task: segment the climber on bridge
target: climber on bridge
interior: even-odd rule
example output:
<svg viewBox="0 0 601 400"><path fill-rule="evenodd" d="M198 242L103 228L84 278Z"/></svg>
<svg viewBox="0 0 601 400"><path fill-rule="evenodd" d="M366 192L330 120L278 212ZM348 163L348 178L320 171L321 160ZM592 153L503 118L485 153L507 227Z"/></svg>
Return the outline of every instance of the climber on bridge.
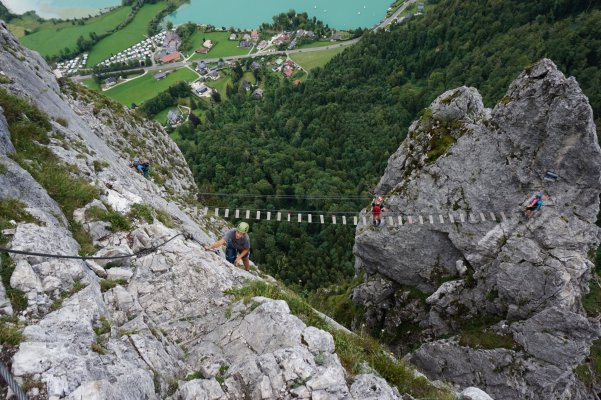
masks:
<svg viewBox="0 0 601 400"><path fill-rule="evenodd" d="M529 219L533 217L537 211L539 211L542 207L546 198L542 193L538 193L533 196L533 197L529 202L527 206L524 208L524 212L527 217Z"/></svg>
<svg viewBox="0 0 601 400"><path fill-rule="evenodd" d="M236 266L242 262L246 271L249 271L250 240L248 234L249 228L249 224L245 222L240 222L235 229L228 231L223 238L209 246L205 246L205 250L211 250L226 244L226 260Z"/></svg>
<svg viewBox="0 0 601 400"><path fill-rule="evenodd" d="M371 209L373 217L373 225L378 227L381 223L381 213L384 209L383 198L383 196L376 196L378 197L374 198L371 204Z"/></svg>

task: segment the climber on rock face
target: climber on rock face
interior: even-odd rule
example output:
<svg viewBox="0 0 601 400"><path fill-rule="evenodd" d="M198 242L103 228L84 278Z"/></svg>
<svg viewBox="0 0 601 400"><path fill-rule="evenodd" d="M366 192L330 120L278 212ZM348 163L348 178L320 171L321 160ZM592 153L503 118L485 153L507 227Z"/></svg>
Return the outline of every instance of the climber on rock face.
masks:
<svg viewBox="0 0 601 400"><path fill-rule="evenodd" d="M542 207L545 199L547 198L542 193L538 193L533 196L533 197L528 203L528 204L523 210L525 214L529 219L533 217L537 211L539 211Z"/></svg>
<svg viewBox="0 0 601 400"><path fill-rule="evenodd" d="M249 271L250 240L248 235L249 227L248 223L244 222L240 222L235 229L228 231L222 239L205 248L205 250L211 250L223 245L226 244L226 260L237 266L242 260L245 270Z"/></svg>

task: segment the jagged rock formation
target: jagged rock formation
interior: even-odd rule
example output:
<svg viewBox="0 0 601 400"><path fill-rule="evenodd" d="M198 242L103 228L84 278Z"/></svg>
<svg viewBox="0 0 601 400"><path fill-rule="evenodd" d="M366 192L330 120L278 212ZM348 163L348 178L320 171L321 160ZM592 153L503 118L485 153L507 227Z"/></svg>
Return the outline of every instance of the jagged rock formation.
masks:
<svg viewBox="0 0 601 400"><path fill-rule="evenodd" d="M574 375L574 370L588 355L591 342L601 334L599 322L586 317L580 302L587 291L593 265L587 255L599 245L599 229L595 224L599 208L601 153L596 137L591 108L574 78L566 78L551 61L545 59L523 72L511 85L505 97L491 110L484 108L480 95L474 88L463 87L441 94L409 129L408 137L391 158L377 190L386 194L389 210L407 215L424 214L444 215L473 212L505 212L508 220L479 223L456 223L374 228L358 226L354 251L358 272L367 274L366 282L354 291L354 301L366 305L368 324L391 333L398 332L419 342L429 341L410 354L410 359L431 377L448 379L460 386L479 386L496 399L589 399L594 397ZM481 332L506 340L503 348L470 348L461 339L464 328L479 324ZM535 218L529 220L519 212L520 205L541 190L551 197L546 208ZM544 181L543 177L550 169L561 177L555 182Z"/></svg>
<svg viewBox="0 0 601 400"><path fill-rule="evenodd" d="M331 334L308 326L291 314L285 302L255 297L251 303L236 302L223 292L258 278L227 263L223 258L203 250L200 243L211 243L226 225L192 210L187 201L195 195L193 178L178 148L158 125L144 120L100 96L68 82L57 82L44 61L37 55L22 48L0 22L2 89L27 99L50 117L49 147L77 175L85 178L98 189L99 197L71 215L64 215L61 208L21 165L10 158L14 151L9 124L0 110L0 200L19 199L36 222L18 222L8 244L14 250L73 255L80 249L67 221L79 222L89 233L99 255L119 255L151 249L180 233L185 233L155 251L115 263L58 259L24 255L12 255L15 266L9 285L25 293L28 307L16 315L24 326L24 340L9 358L12 372L21 383L28 382L29 395L36 398L99 399L286 399L290 398L335 399L401 398L398 391L373 374L348 377L337 356ZM137 205L144 205L150 219L135 217L131 231L112 231L112 224L94 216L94 212L116 211L122 216ZM147 157L158 174L153 181L134 173L127 164L134 156ZM15 313L0 284L0 314L11 315ZM9 348L0 345L4 361Z"/></svg>

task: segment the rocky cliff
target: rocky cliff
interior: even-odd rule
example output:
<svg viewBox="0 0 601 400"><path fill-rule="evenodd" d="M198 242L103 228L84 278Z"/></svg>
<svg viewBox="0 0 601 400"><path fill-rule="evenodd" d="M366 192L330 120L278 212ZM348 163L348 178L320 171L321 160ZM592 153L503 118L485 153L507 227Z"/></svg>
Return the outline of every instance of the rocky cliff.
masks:
<svg viewBox="0 0 601 400"><path fill-rule="evenodd" d="M599 210L601 156L590 106L574 78L566 78L547 58L522 72L493 110L485 108L477 89L463 87L443 93L410 127L407 138L391 158L376 191L385 194L389 212L404 215L440 215L447 223L373 227L358 226L354 251L358 273L366 275L365 282L354 290L353 300L366 306L368 325L379 330L402 352L411 350L406 341L418 346L407 356L432 378L445 378L460 386L473 385L483 388L496 399L591 399L597 396L579 380L574 371L589 354L591 344L601 333L598 318L588 318L582 307L594 267L589 255L599 246L599 229L595 224ZM545 206L533 219L526 219L519 208L537 191L549 196ZM555 181L543 179L549 170L560 177ZM460 213L467 217L460 223Z"/></svg>
<svg viewBox="0 0 601 400"><path fill-rule="evenodd" d="M7 365L30 398L43 399L275 399L297 398L330 399L398 399L402 396L382 379L370 373L352 376L343 369L330 333L309 326L292 314L287 303L256 296L248 305L225 292L261 278L232 266L216 254L202 250L201 244L214 241L226 225L192 208L196 187L182 154L161 127L92 92L67 81L57 81L39 55L23 49L0 22L0 99L4 107L0 112L0 202L1 246L25 252L77 255L84 245L96 256L139 255L117 260L77 260L18 254L2 255L2 284L0 288L0 360ZM135 174L127 164L135 156L151 159L151 180ZM6 393L6 387L0 385L0 393Z"/></svg>

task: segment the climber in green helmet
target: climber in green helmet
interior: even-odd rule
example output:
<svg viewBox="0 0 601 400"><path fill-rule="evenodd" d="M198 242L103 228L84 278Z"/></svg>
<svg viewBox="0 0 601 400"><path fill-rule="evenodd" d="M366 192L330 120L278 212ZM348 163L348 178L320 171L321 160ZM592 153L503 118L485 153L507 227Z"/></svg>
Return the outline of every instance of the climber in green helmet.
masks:
<svg viewBox="0 0 601 400"><path fill-rule="evenodd" d="M235 265L239 265L242 260L245 270L249 271L250 240L248 234L249 228L249 224L245 222L240 222L235 229L228 231L222 239L204 248L207 250L211 250L226 244L226 260Z"/></svg>

